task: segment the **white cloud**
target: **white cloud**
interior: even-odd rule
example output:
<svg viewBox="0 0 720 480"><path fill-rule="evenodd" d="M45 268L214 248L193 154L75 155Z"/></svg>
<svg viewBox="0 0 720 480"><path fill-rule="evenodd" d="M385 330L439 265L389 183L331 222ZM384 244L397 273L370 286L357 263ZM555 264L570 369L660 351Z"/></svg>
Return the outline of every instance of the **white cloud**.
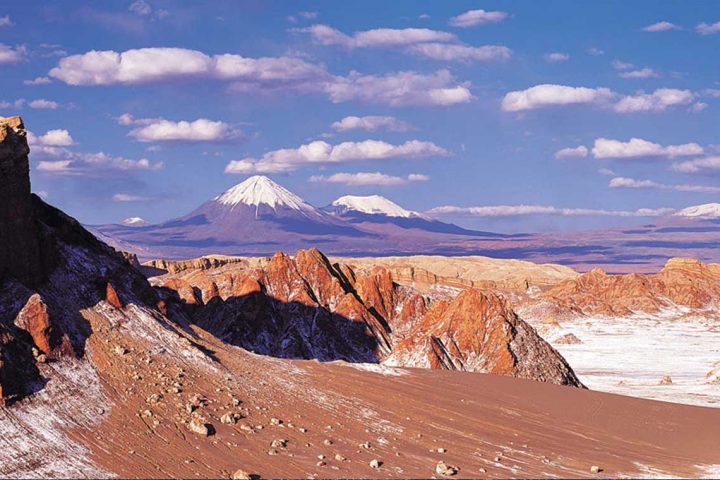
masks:
<svg viewBox="0 0 720 480"><path fill-rule="evenodd" d="M38 162L37 169L41 171L63 173L69 170L71 162L70 160L63 160L61 161L42 161Z"/></svg>
<svg viewBox="0 0 720 480"><path fill-rule="evenodd" d="M713 34L720 33L720 21L710 24L705 23L701 23L696 26L696 30L699 34L704 35L708 35Z"/></svg>
<svg viewBox="0 0 720 480"><path fill-rule="evenodd" d="M205 119L199 119L192 121L180 121L176 122L163 119L134 119L128 114L124 114L117 120L121 123L128 122L139 127L131 130L127 135L141 142L168 141L195 142L221 142L236 139L242 136L241 132L233 128L225 122Z"/></svg>
<svg viewBox="0 0 720 480"><path fill-rule="evenodd" d="M466 83L458 84L448 70L440 70L432 74L422 74L410 71L375 75L364 75L353 71L347 76L332 76L323 68L292 57L248 58L231 54L209 56L199 51L177 48L142 48L119 53L114 51L93 51L64 58L49 72L50 76L71 85L134 85L171 82L179 80L195 80L200 81L210 79L231 82L231 88L236 91L269 92L276 89L326 93L333 103L357 100L394 106L423 105L449 105L468 102L473 98Z"/></svg>
<svg viewBox="0 0 720 480"><path fill-rule="evenodd" d="M588 153L587 147L581 145L577 147L572 148L570 147L561 149L555 153L555 159L582 158L587 157Z"/></svg>
<svg viewBox="0 0 720 480"><path fill-rule="evenodd" d="M696 102L691 106L689 110L694 113L696 113L700 112L704 110L708 107L708 104L703 102Z"/></svg>
<svg viewBox="0 0 720 480"><path fill-rule="evenodd" d="M152 12L152 6L143 0L136 0L129 6L128 10L131 12L141 16L149 16Z"/></svg>
<svg viewBox="0 0 720 480"><path fill-rule="evenodd" d="M643 189L648 188L653 189L670 190L683 192L706 193L720 193L720 187L698 185L686 184L664 184L649 180L639 180L631 178L617 177L610 180L609 185L610 188L630 188Z"/></svg>
<svg viewBox="0 0 720 480"><path fill-rule="evenodd" d="M548 215L571 216L606 216L629 217L653 217L665 215L672 213L674 209L666 208L653 209L645 208L629 211L582 208L564 208L551 206L533 205L498 205L494 206L460 207L456 206L443 206L434 208L425 213L433 215L467 215L489 217L496 217L526 215Z"/></svg>
<svg viewBox="0 0 720 480"><path fill-rule="evenodd" d="M662 32L672 30L681 30L682 28L677 25L667 21L662 21L646 26L642 30L646 32Z"/></svg>
<svg viewBox="0 0 720 480"><path fill-rule="evenodd" d="M595 47L591 47L586 50L586 53L593 56L597 56L604 55L605 51L599 48Z"/></svg>
<svg viewBox="0 0 720 480"><path fill-rule="evenodd" d="M551 84L542 84L523 90L510 92L506 94L502 101L502 109L505 111L519 111L528 110L558 105L583 104L600 104L608 102L613 96L612 90L605 88L595 88L575 87Z"/></svg>
<svg viewBox="0 0 720 480"><path fill-rule="evenodd" d="M13 26L14 24L11 20L8 14L4 16L0 17L0 27L6 27Z"/></svg>
<svg viewBox="0 0 720 480"><path fill-rule="evenodd" d="M623 158L658 157L667 157L671 158L681 156L701 155L704 151L703 148L696 143L663 146L640 138L632 138L626 142L604 138L599 138L595 140L592 152L596 159Z"/></svg>
<svg viewBox="0 0 720 480"><path fill-rule="evenodd" d="M719 155L714 157L708 157L680 162L674 163L671 168L676 171L686 173L694 173L706 171L720 171L720 159Z"/></svg>
<svg viewBox="0 0 720 480"><path fill-rule="evenodd" d="M411 128L409 124L391 116L365 116L361 117L355 116L348 116L330 125L335 130L341 132L358 129L369 131L384 130L399 132L407 131Z"/></svg>
<svg viewBox="0 0 720 480"><path fill-rule="evenodd" d="M146 197L134 195L123 193L119 193L112 196L112 200L118 202L134 202L145 201L149 199Z"/></svg>
<svg viewBox="0 0 720 480"><path fill-rule="evenodd" d="M27 137L30 147L39 146L51 147L68 146L74 145L75 143L68 130L62 129L53 129L38 137L31 132L27 132Z"/></svg>
<svg viewBox="0 0 720 480"><path fill-rule="evenodd" d="M25 99L18 99L13 102L4 101L0 101L0 108L13 108L18 109L22 108L26 101Z"/></svg>
<svg viewBox="0 0 720 480"><path fill-rule="evenodd" d="M559 63L567 61L570 58L568 54L563 53L559 52L553 52L544 55L544 58L547 62L552 63Z"/></svg>
<svg viewBox="0 0 720 480"><path fill-rule="evenodd" d="M664 112L668 107L691 104L695 97L695 94L688 90L684 90L665 88L660 88L649 94L643 93L623 97L614 107L615 111L621 113L648 112Z"/></svg>
<svg viewBox="0 0 720 480"><path fill-rule="evenodd" d="M414 140L408 141L400 145L395 145L375 140L367 140L359 142L345 142L335 145L322 141L314 141L296 148L290 148L271 151L265 154L259 159L250 157L229 162L225 169L225 173L273 173L294 171L303 166L367 160L382 160L396 158L417 158L433 156L447 156L451 153L431 142Z"/></svg>
<svg viewBox="0 0 720 480"><path fill-rule="evenodd" d="M467 84L457 85L448 70L440 70L432 74L422 74L410 71L381 75L364 75L353 73L346 77L339 77L326 85L326 90L332 102L337 103L356 100L371 103L378 103L393 106L426 105L445 106L470 102L473 98Z"/></svg>
<svg viewBox="0 0 720 480"><path fill-rule="evenodd" d="M453 61L478 61L501 60L509 58L512 52L509 48L497 45L490 45L475 47L462 44L448 43L457 41L456 35L450 33L422 28L390 29L386 28L357 32L349 36L338 30L326 25L316 25L306 28L293 30L299 32L309 33L316 42L325 45L335 45L350 48L404 48L407 52L436 60Z"/></svg>
<svg viewBox="0 0 720 480"><path fill-rule="evenodd" d="M383 28L357 32L350 36L338 30L327 25L318 24L307 28L293 30L302 33L309 33L315 41L323 45L336 45L351 48L386 47L393 47L406 46L426 42L450 42L456 40L456 36L450 33L422 28L413 28L397 29Z"/></svg>
<svg viewBox="0 0 720 480"><path fill-rule="evenodd" d="M199 51L179 48L140 48L122 52L108 51L91 51L83 54L69 56L60 60L57 66L50 71L49 75L70 85L102 85L123 84L130 85L167 82L185 79L213 79L238 82L242 85L271 88L280 86L297 87L308 82L316 82L327 77L327 73L321 68L296 58L282 57L249 58L231 54L209 56Z"/></svg>
<svg viewBox="0 0 720 480"><path fill-rule="evenodd" d="M361 172L357 173L338 173L327 176L321 175L311 176L309 181L317 183L328 183L358 186L372 185L379 186L391 186L402 185L411 182L425 181L430 180L428 176L420 174L411 174L404 177L388 175L378 172Z"/></svg>
<svg viewBox="0 0 720 480"><path fill-rule="evenodd" d="M477 47L457 44L427 43L422 43L408 48L408 52L436 60L455 61L465 61L463 62L478 61L505 60L511 57L512 52L508 47L497 45L489 45Z"/></svg>
<svg viewBox="0 0 720 480"><path fill-rule="evenodd" d="M56 109L60 106L57 102L49 100L43 99L36 99L28 103L29 107L35 109Z"/></svg>
<svg viewBox="0 0 720 480"><path fill-rule="evenodd" d="M598 173L605 176L617 176L617 175L614 171L607 168L602 168L598 170Z"/></svg>
<svg viewBox="0 0 720 480"><path fill-rule="evenodd" d="M509 15L505 12L497 11L487 11L480 9L470 10L457 16L451 18L449 22L450 25L455 27L464 28L493 23L498 23L506 19Z"/></svg>
<svg viewBox="0 0 720 480"><path fill-rule="evenodd" d="M707 89L703 91L703 94L709 97L714 98L720 98L720 89Z"/></svg>
<svg viewBox="0 0 720 480"><path fill-rule="evenodd" d="M627 70L633 68L634 65L630 63L620 61L616 59L611 62L611 64L615 70Z"/></svg>
<svg viewBox="0 0 720 480"><path fill-rule="evenodd" d="M624 73L620 73L620 77L624 78L633 79L658 78L660 75L651 68L642 68L642 69L623 72Z"/></svg>
<svg viewBox="0 0 720 480"><path fill-rule="evenodd" d="M9 63L18 63L23 61L26 57L27 53L27 49L23 46L18 46L14 47L0 43L0 64Z"/></svg>
<svg viewBox="0 0 720 480"><path fill-rule="evenodd" d="M30 80L25 80L22 82L26 85L42 85L49 84L53 81L49 78L44 76L40 76Z"/></svg>

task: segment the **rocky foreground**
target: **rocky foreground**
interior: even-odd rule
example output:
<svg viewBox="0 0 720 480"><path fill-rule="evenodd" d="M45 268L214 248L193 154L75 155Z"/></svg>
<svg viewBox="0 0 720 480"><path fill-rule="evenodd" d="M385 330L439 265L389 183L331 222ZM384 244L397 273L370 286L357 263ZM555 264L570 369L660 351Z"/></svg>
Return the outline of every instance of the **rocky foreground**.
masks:
<svg viewBox="0 0 720 480"><path fill-rule="evenodd" d="M581 384L564 359L515 313L507 297L471 288L461 293L445 289L428 296L397 282L383 268L360 269L330 261L315 249L261 261L201 262L163 272L161 263L143 267L99 241L71 218L29 193L26 133L20 118L0 119L0 186L3 251L0 267L0 477L248 478L254 475L273 477L500 477L661 475L712 476L717 473L716 431L720 430L720 411L640 400L571 388ZM432 369L406 369L388 365L426 366ZM158 277L150 285L142 273Z"/></svg>

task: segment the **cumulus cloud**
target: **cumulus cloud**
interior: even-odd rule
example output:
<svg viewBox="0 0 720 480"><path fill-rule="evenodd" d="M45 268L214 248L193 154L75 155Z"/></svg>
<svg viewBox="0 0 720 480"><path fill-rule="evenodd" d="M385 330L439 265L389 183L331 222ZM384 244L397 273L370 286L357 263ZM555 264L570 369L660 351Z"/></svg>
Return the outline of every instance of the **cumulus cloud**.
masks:
<svg viewBox="0 0 720 480"><path fill-rule="evenodd" d="M440 70L432 74L422 74L410 71L381 75L364 75L353 73L346 77L340 77L326 86L326 90L332 102L337 103L349 101L363 101L369 103L378 103L393 106L426 105L445 106L470 102L473 98L467 84L457 85L453 77L448 70Z"/></svg>
<svg viewBox="0 0 720 480"><path fill-rule="evenodd" d="M163 162L152 162L147 159L134 160L101 152L94 153L76 152L69 148L75 145L75 141L66 129L53 129L39 136L28 131L28 141L31 152L30 156L33 162L37 161L37 170L51 173L77 175L86 175L92 172L113 171L148 170L158 170L163 168Z"/></svg>
<svg viewBox="0 0 720 480"><path fill-rule="evenodd" d="M688 184L666 184L657 182L650 180L641 180L623 177L617 177L610 180L609 187L614 188L627 188L644 189L648 188L653 189L670 190L683 192L706 193L720 193L720 187Z"/></svg>
<svg viewBox="0 0 720 480"><path fill-rule="evenodd" d="M369 185L378 186L397 186L406 184L409 182L428 181L429 176L421 174L410 174L404 177L388 175L378 172L360 172L358 173L338 173L327 176L322 175L310 176L309 181L317 183L322 183L341 184L353 186L365 186Z"/></svg>
<svg viewBox="0 0 720 480"><path fill-rule="evenodd" d="M462 28L467 28L475 26L501 22L509 16L506 12L496 11L487 11L480 9L470 10L452 18L448 21L451 26Z"/></svg>
<svg viewBox="0 0 720 480"><path fill-rule="evenodd" d="M331 128L339 132L343 132L357 129L369 131L385 130L397 132L407 131L411 128L409 124L394 117L390 116L365 116L361 117L355 116L347 116L331 125Z"/></svg>
<svg viewBox="0 0 720 480"><path fill-rule="evenodd" d="M630 79L658 78L660 75L651 68L644 68L637 70L633 70L620 73L620 77Z"/></svg>
<svg viewBox="0 0 720 480"><path fill-rule="evenodd" d="M410 46L407 51L418 55L436 60L469 62L474 61L505 60L511 57L512 52L508 47L497 45L489 45L476 47L459 44L427 43Z"/></svg>
<svg viewBox="0 0 720 480"><path fill-rule="evenodd" d="M585 158L588 154L588 148L582 145L574 148L570 147L564 148L560 150L555 153L555 158L558 159L581 158Z"/></svg>
<svg viewBox="0 0 720 480"><path fill-rule="evenodd" d="M611 62L611 64L615 70L627 70L633 68L634 65L630 63L620 61L616 59Z"/></svg>
<svg viewBox="0 0 720 480"><path fill-rule="evenodd" d="M612 91L607 88L597 88L575 87L552 84L542 84L523 90L510 92L505 95L501 103L503 111L519 111L528 110L559 105L582 104L600 104L608 102L613 96Z"/></svg>
<svg viewBox="0 0 720 480"><path fill-rule="evenodd" d="M673 157L699 155L704 152L703 148L696 143L663 146L640 138L632 138L626 142L604 138L599 138L595 140L592 152L595 158L600 159L615 159L649 157Z"/></svg>
<svg viewBox="0 0 720 480"><path fill-rule="evenodd" d="M73 139L68 130L62 129L53 129L40 136L37 136L31 132L27 132L27 139L30 147L39 146L47 146L51 147L66 146L71 146L75 144Z"/></svg>
<svg viewBox="0 0 720 480"><path fill-rule="evenodd" d="M374 75L363 75L354 71L346 76L332 76L322 67L308 63L298 58L284 57L249 58L231 54L209 56L199 51L179 48L141 48L123 52L107 51L93 51L63 58L50 72L50 76L71 85L133 85L167 83L182 80L203 80L210 79L230 82L232 90L239 91L266 92L276 89L310 92L325 92L333 103L357 100L394 106L422 105L429 106L438 105L442 106L468 102L473 98L466 83L457 83L448 70L440 70L432 74L423 74L411 71Z"/></svg>
<svg viewBox="0 0 720 480"><path fill-rule="evenodd" d="M436 207L425 213L433 215L467 215L489 217L496 217L526 215L548 215L571 216L606 216L629 217L656 217L672 213L675 209L665 208L654 209L646 208L628 211L622 210L613 210L582 208L564 208L551 206L533 205L499 205L495 206L485 206L469 207L447 206Z"/></svg>
<svg viewBox="0 0 720 480"><path fill-rule="evenodd" d="M225 54L210 56L199 51L180 48L142 48L128 50L123 52L109 51L92 51L82 54L69 56L60 60L57 66L50 71L50 76L71 85L107 85L120 84L131 85L157 83L191 79L214 79L237 82L241 85L252 85L266 87L292 86L297 87L308 82L316 82L327 77L327 73L320 67L308 63L297 58L287 57L248 58L232 54Z"/></svg>
<svg viewBox="0 0 720 480"><path fill-rule="evenodd" d="M720 21L710 24L704 22L699 24L695 27L697 32L702 35L707 35L720 33Z"/></svg>
<svg viewBox="0 0 720 480"><path fill-rule="evenodd" d="M695 98L695 94L688 90L683 90L667 88L656 89L653 93L640 93L633 95L623 97L614 107L615 111L622 113L645 112L661 112L672 106L687 105L691 103Z"/></svg>
<svg viewBox="0 0 720 480"><path fill-rule="evenodd" d="M309 33L314 40L323 45L335 45L350 48L391 47L406 46L426 42L448 42L456 40L456 36L450 33L423 28L411 28L399 29L383 28L357 32L352 35L348 35L328 25L317 24L307 28L295 29L296 32Z"/></svg>
<svg viewBox="0 0 720 480"><path fill-rule="evenodd" d="M229 162L225 169L225 173L236 173L240 174L255 173L273 173L294 171L303 166L367 160L381 160L397 158L417 158L433 156L447 156L451 153L431 142L411 140L399 145L390 144L383 141L369 140L358 142L345 142L335 145L319 140L302 145L297 148L290 148L271 151L266 153L259 159L250 157Z"/></svg>
<svg viewBox="0 0 720 480"><path fill-rule="evenodd" d="M671 168L676 171L684 173L694 173L712 171L720 171L720 156L716 156L712 157L708 157L673 163Z"/></svg>
<svg viewBox="0 0 720 480"><path fill-rule="evenodd" d="M552 63L559 63L567 61L570 58L568 54L563 53L559 52L553 52L544 55L544 58L547 62Z"/></svg>
<svg viewBox="0 0 720 480"><path fill-rule="evenodd" d="M27 49L23 46L18 46L14 47L0 43L0 64L4 64L17 63L22 62L26 57L27 53Z"/></svg>
<svg viewBox="0 0 720 480"><path fill-rule="evenodd" d="M160 118L154 119L135 119L129 114L124 114L118 117L118 122L124 125L139 125L128 133L129 136L141 142L162 142L166 141L183 142L223 142L241 138L243 133L224 122L205 119L199 119L192 121L172 121Z"/></svg>
<svg viewBox="0 0 720 480"><path fill-rule="evenodd" d="M677 25L667 21L662 21L646 26L642 30L646 32L661 32L673 30L681 30L682 28Z"/></svg>
<svg viewBox="0 0 720 480"><path fill-rule="evenodd" d="M586 53L592 56L597 56L604 55L605 51L599 48L595 47L591 47L586 50Z"/></svg>
<svg viewBox="0 0 720 480"><path fill-rule="evenodd" d="M149 16L152 12L152 6L143 0L137 0L130 4L128 9L129 11L138 15L145 16Z"/></svg>
<svg viewBox="0 0 720 480"><path fill-rule="evenodd" d="M146 197L123 193L118 193L112 196L112 200L118 202L137 202L150 200Z"/></svg>
<svg viewBox="0 0 720 480"><path fill-rule="evenodd" d="M14 24L9 16L10 15L0 16L0 27L6 27L13 26Z"/></svg>
<svg viewBox="0 0 720 480"><path fill-rule="evenodd" d="M28 105L29 107L35 109L56 109L60 106L57 102L49 100L43 99L37 99L29 102Z"/></svg>
<svg viewBox="0 0 720 480"><path fill-rule="evenodd" d="M309 33L316 42L325 45L331 45L342 46L346 48L401 48L410 53L437 60L470 62L477 61L504 60L511 56L511 50L505 46L491 45L475 47L453 42L457 42L457 37L451 33L421 28L391 29L386 28L357 32L350 36L338 30L326 25L314 25L311 27L293 30L297 32Z"/></svg>
<svg viewBox="0 0 720 480"><path fill-rule="evenodd" d="M26 85L42 85L49 84L52 82L50 78L44 76L40 76L30 80L25 80L22 82Z"/></svg>

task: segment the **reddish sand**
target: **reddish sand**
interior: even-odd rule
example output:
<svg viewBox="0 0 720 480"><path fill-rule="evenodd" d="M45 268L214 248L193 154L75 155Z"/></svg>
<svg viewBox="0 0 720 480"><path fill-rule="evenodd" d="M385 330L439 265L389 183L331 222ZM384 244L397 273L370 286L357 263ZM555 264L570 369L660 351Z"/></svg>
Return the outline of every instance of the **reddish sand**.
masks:
<svg viewBox="0 0 720 480"><path fill-rule="evenodd" d="M193 362L178 362L176 356L144 354L151 345L111 331L107 343L98 335L91 337L91 356L98 366L109 397L115 404L106 420L95 430L74 429L71 436L91 449L94 462L123 477L227 477L238 468L266 477L431 477L439 460L460 468L457 477L592 477L591 465L602 467L601 476L676 475L694 477L709 472L703 469L720 462L717 444L720 421L720 410L642 400L492 375L440 371L376 368L377 373L346 364L282 360L258 356L224 344L193 328L199 336L193 340L216 358L218 370ZM183 407L193 393L205 395L210 403L198 410L218 431L207 438L190 432L182 422L191 418ZM218 418L232 410L248 416L235 425L222 425ZM287 447L268 455L274 439L288 439ZM120 356L111 349L118 343L128 346L129 353ZM151 394L165 392L159 403L146 403ZM175 394L166 388L177 380L183 392ZM241 429L241 425L265 426L251 433ZM375 458L383 463L375 470L368 463ZM318 455L326 455L325 466L318 466ZM231 397L242 400L240 407L232 407ZM271 424L271 417L284 421L280 426ZM187 373L181 378L176 375L180 366ZM153 417L143 417L141 411L151 410ZM336 453L346 457L345 461L335 460ZM132 372L143 378L134 382ZM369 441L370 449L358 446Z"/></svg>

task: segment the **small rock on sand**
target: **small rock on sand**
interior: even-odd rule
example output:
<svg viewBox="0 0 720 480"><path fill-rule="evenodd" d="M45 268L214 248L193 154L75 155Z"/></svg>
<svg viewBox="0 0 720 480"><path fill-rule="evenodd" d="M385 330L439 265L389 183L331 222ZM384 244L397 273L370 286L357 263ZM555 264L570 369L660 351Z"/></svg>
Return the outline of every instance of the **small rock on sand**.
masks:
<svg viewBox="0 0 720 480"><path fill-rule="evenodd" d="M594 465L590 467L590 472L594 474L596 474L602 471L602 470L599 466L595 465Z"/></svg>
<svg viewBox="0 0 720 480"><path fill-rule="evenodd" d="M664 375L661 380L660 383L660 385L667 385L674 384L670 375Z"/></svg>
<svg viewBox="0 0 720 480"><path fill-rule="evenodd" d="M377 469L378 467L379 469L382 464L382 462L381 461L377 459L374 459L369 462L370 467Z"/></svg>
<svg viewBox="0 0 720 480"><path fill-rule="evenodd" d="M232 480L251 480L252 476L249 473L244 470L240 469L239 469L234 472L232 476Z"/></svg>
<svg viewBox="0 0 720 480"><path fill-rule="evenodd" d="M458 471L457 467L447 465L444 461L439 461L436 466L435 471L438 475L451 476L455 475Z"/></svg>

